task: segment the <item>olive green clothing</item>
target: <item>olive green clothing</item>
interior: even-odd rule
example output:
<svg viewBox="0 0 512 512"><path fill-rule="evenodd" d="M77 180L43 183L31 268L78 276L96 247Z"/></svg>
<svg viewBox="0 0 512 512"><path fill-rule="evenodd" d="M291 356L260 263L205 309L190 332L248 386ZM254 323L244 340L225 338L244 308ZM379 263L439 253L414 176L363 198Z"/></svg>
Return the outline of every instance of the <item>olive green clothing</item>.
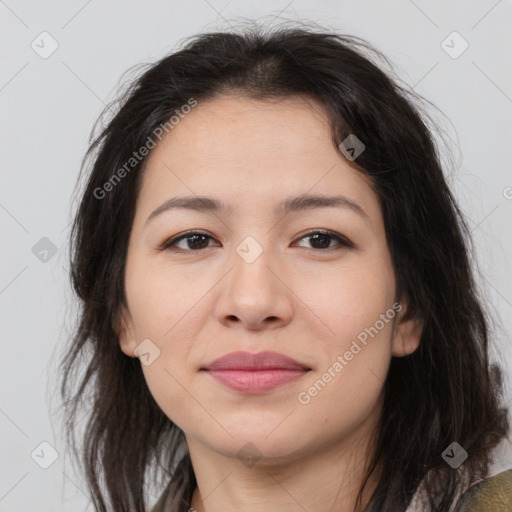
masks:
<svg viewBox="0 0 512 512"><path fill-rule="evenodd" d="M462 499L463 508L463 512L512 512L512 469L504 471L473 485L464 495Z"/></svg>

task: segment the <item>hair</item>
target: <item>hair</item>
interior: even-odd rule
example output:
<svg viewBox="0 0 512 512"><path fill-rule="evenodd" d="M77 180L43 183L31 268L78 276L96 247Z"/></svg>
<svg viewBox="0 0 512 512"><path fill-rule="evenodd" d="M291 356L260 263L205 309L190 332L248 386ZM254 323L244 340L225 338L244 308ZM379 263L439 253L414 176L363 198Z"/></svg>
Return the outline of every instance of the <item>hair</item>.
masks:
<svg viewBox="0 0 512 512"><path fill-rule="evenodd" d="M418 350L406 357L393 357L384 386L384 401L372 456L358 496L359 505L364 487L379 466L383 470L365 511L394 512L405 509L421 483L429 511L447 512L463 480L462 473L449 467L440 455L455 440L470 454L463 467L471 477L486 476L491 451L509 431L506 409L501 406L501 369L489 362L489 319L479 295L472 268L470 231L444 177L440 152L417 93L401 84L376 63L374 57L390 64L384 56L363 39L330 31L294 26L200 34L154 64L146 65L117 100L116 112L97 136L93 132L81 169L89 168L70 235L70 278L79 302L79 320L60 366L60 390L64 405L67 438L76 458L80 457L96 511L146 511L148 475L153 471L164 489L153 511L187 511L196 482L183 432L163 413L148 390L139 361L124 354L120 349L117 328L121 308L126 305L124 278L127 249L146 158L142 159L105 193L97 194L104 186L163 125L192 98L199 103L227 94L264 101L300 95L321 102L328 116L335 148L352 133L365 144L365 150L350 165L365 175L379 198L396 279L397 298L407 306L406 318L415 318L424 326ZM88 422L78 450L76 443L76 416L89 392ZM75 372L85 367L80 379Z"/></svg>

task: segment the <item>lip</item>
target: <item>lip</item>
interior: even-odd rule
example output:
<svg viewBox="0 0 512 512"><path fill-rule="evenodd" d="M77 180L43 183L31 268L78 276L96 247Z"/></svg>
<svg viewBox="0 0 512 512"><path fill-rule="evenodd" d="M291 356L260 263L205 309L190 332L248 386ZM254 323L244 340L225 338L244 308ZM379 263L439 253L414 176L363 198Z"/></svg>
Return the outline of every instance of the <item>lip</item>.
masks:
<svg viewBox="0 0 512 512"><path fill-rule="evenodd" d="M304 376L311 368L291 358L275 352L267 351L254 354L247 352L238 351L230 353L215 360L200 370L206 372L222 384L236 391L252 394L257 394L266 392Z"/></svg>

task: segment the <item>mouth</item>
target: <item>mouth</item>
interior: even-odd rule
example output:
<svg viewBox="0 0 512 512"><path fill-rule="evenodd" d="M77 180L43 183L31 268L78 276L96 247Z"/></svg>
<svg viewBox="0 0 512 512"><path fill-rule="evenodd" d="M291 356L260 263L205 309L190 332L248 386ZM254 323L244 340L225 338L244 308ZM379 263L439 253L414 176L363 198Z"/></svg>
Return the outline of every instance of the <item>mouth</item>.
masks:
<svg viewBox="0 0 512 512"><path fill-rule="evenodd" d="M266 351L254 354L247 352L234 352L226 355L199 369L206 372L217 381L235 391L250 394L258 394L266 392L301 378L312 369L306 365L298 362L291 358L275 352Z"/></svg>

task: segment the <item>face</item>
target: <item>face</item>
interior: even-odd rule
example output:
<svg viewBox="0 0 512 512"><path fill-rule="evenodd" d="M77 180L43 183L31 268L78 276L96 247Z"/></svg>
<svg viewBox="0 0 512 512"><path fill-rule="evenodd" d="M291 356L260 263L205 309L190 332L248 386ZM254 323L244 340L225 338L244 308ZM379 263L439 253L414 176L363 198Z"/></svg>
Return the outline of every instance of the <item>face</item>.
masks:
<svg viewBox="0 0 512 512"><path fill-rule="evenodd" d="M291 460L363 437L376 425L382 401L382 391L391 357L407 355L416 349L421 331L412 321L401 321L407 305L395 301L395 279L378 199L364 174L352 168L332 143L327 117L320 104L299 97L276 101L260 101L228 96L200 103L167 134L147 158L128 249L125 282L128 308L123 311L119 338L122 351L129 356L139 355L147 385L163 412L185 432L189 446L198 446L234 458L243 446L265 460ZM236 358L215 366L214 360L239 350L247 354L278 353L261 359L258 371ZM206 208L178 207L159 208L171 199L201 197ZM309 200L284 203L292 198L309 195L342 198L331 205ZM220 203L218 209L204 197Z"/></svg>

